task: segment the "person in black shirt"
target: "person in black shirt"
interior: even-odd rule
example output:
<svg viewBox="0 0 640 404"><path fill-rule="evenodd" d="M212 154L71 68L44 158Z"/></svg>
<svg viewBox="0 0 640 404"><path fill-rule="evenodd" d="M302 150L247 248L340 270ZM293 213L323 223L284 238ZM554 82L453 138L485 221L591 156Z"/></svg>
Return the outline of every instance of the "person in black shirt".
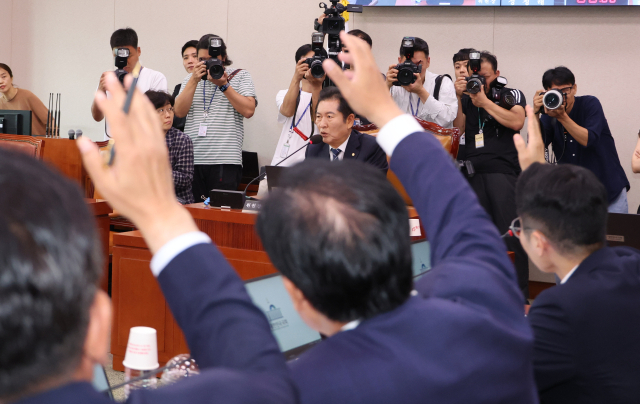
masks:
<svg viewBox="0 0 640 404"><path fill-rule="evenodd" d="M627 193L630 185L619 159L616 147L600 102L595 96L576 96L577 90L574 74L567 67L559 66L544 73L542 80L544 90L537 91L534 97L534 111L539 114L544 108L544 115L540 118L545 146L552 144L556 162L578 165L586 168L593 172L604 185L608 193L609 213L628 213ZM563 103L558 109L550 110L543 106L544 93L553 89L558 90L563 96Z"/></svg>
<svg viewBox="0 0 640 404"><path fill-rule="evenodd" d="M196 49L198 42L197 40L191 40L184 44L182 48L181 53L183 61L183 65L187 73L190 74L194 71L195 65L199 62ZM173 127L183 132L186 121L186 117L180 118L174 115ZM180 92L182 83L176 85L172 97L175 99Z"/></svg>
<svg viewBox="0 0 640 404"><path fill-rule="evenodd" d="M515 146L513 140L513 135L521 130L524 125L526 100L524 94L519 90L505 87L499 90L499 102L489 98L497 86L496 79L500 76L495 55L485 51L480 54L481 68L478 74L486 80L481 92L474 94L466 93L466 77L458 77L455 84L457 97L462 108L453 124L466 134L465 150L466 159L473 164L475 174L468 179L480 202L491 218L493 222L501 233L507 232L512 221L517 217L515 201L515 184L521 171ZM513 237L505 240L508 250L515 252L515 264L519 285L526 299L528 295L528 258L518 239Z"/></svg>
<svg viewBox="0 0 640 404"><path fill-rule="evenodd" d="M459 77L468 77L469 75L468 64L470 51L471 52L476 50L472 48L462 48L453 57L453 64L456 81ZM461 132L458 155L456 159L462 161L466 160L465 141L465 136L464 127L460 128ZM458 99L458 111L457 116L463 115L462 108L462 103Z"/></svg>

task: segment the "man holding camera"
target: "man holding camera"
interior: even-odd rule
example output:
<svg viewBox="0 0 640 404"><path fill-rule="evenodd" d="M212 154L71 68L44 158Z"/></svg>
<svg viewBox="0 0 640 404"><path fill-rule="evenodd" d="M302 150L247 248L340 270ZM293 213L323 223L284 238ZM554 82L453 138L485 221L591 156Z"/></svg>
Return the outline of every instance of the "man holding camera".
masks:
<svg viewBox="0 0 640 404"><path fill-rule="evenodd" d="M469 69L470 77L458 77L455 84L457 97L461 105L461 112L456 119L455 125L468 135L465 146L466 158L471 164L475 173L467 172L469 182L477 195L480 202L500 232L505 233L516 216L515 187L518 176L521 172L516 149L513 142L513 136L523 128L525 119L525 97L520 90L506 88L506 79L500 76L496 57L488 52L473 52L469 53ZM518 283L526 299L528 296L528 258L518 240L514 238L505 239L509 251L515 252L515 264L518 276Z"/></svg>
<svg viewBox="0 0 640 404"><path fill-rule="evenodd" d="M453 57L454 72L456 80L460 77L468 77L469 75L468 69L469 53L473 51L474 53L476 49L470 48L462 48ZM465 137L464 127L457 127L460 131L461 135L459 143L459 149L457 157L458 160L462 161L466 160ZM462 112L462 103L458 101L458 109L457 116L461 116Z"/></svg>
<svg viewBox="0 0 640 404"><path fill-rule="evenodd" d="M121 69L130 74L138 62L141 54L141 49L138 45L138 37L136 31L131 28L117 29L112 35L110 39L110 45L115 58L117 57L119 49L127 49L119 51L124 55L127 54L126 65ZM143 93L150 90L167 92L167 81L165 76L161 73L142 66L138 80L137 87ZM94 100L91 107L92 118L98 123L104 119L104 115L97 106ZM105 80L107 72L105 72L101 75L98 87L98 91L106 92L105 85ZM106 124L105 133L105 140L110 139L109 126Z"/></svg>
<svg viewBox="0 0 640 404"><path fill-rule="evenodd" d="M312 75L307 59L315 57L315 52L310 44L305 44L298 49L295 54L296 66L289 88L278 92L276 99L276 104L278 108L278 122L284 125L271 164L276 165L304 145L313 134L318 132L314 124L315 111L324 76L317 78ZM300 152L283 162L280 166L292 166L304 160L305 154Z"/></svg>
<svg viewBox="0 0 640 404"><path fill-rule="evenodd" d="M179 117L186 117L185 132L192 140L194 145L194 177L192 190L196 201L200 201L208 196L211 189L236 190L239 186L242 174L242 148L244 132L243 119L253 117L257 103L255 89L250 75L246 70L228 68L233 62L228 58L226 44L218 35L209 34L202 36L197 45L199 62L195 66L194 71L183 80L182 87L175 103L175 114Z"/></svg>
<svg viewBox="0 0 640 404"><path fill-rule="evenodd" d="M390 66L386 76L386 83L396 104L406 113L410 113L415 117L438 124L444 128L452 128L458 108L458 104L453 83L447 75L439 76L427 70L430 64L429 49L428 45L423 39L416 37L405 37L400 48L399 64Z"/></svg>
<svg viewBox="0 0 640 404"><path fill-rule="evenodd" d="M577 88L574 75L567 67L559 66L544 73L542 80L544 90L537 91L534 97L534 111L545 114L540 118L545 146L553 143L553 152L557 163L566 163L584 167L592 171L607 189L609 205L608 210L613 213L628 213L627 192L631 186L620 163L616 147L600 102L595 96L576 96Z"/></svg>

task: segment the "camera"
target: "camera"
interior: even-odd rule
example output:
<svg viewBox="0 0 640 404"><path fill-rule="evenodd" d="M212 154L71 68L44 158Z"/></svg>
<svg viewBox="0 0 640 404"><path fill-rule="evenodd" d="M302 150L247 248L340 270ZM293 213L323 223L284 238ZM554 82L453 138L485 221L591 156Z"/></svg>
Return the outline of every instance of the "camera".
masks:
<svg viewBox="0 0 640 404"><path fill-rule="evenodd" d="M498 76L490 85L490 94L488 98L492 100L494 103L503 108L509 110L514 107L517 103L516 97L510 92L502 93L502 89L505 88L508 83L507 79L502 76Z"/></svg>
<svg viewBox="0 0 640 404"><path fill-rule="evenodd" d="M115 65L116 69L114 73L122 85L126 75L129 74L123 68L127 66L128 60L129 55L130 57L130 51L126 48L116 48L115 53Z"/></svg>
<svg viewBox="0 0 640 404"><path fill-rule="evenodd" d="M550 90L544 93L543 100L543 105L549 110L554 110L560 108L565 102L566 94L561 92L557 90Z"/></svg>
<svg viewBox="0 0 640 404"><path fill-rule="evenodd" d="M486 84L484 77L480 76L478 73L481 68L481 56L480 52L470 52L468 66L472 73L470 77L465 78L467 82L466 87L466 91L471 94L476 94L480 92L482 88L482 86Z"/></svg>
<svg viewBox="0 0 640 404"><path fill-rule="evenodd" d="M322 78L325 74L324 70L322 66L322 62L328 58L323 54L324 34L317 32L312 34L312 48L315 53L313 57L305 59L305 62L310 66L311 75L315 78Z"/></svg>
<svg viewBox="0 0 640 404"><path fill-rule="evenodd" d="M319 7L325 9L324 15L326 15L322 23L321 32L328 35L337 36L345 29L345 21L341 14L345 12L349 12L362 13L363 9L363 5L349 4L346 7L342 4L337 2L340 0L330 0L333 6L329 7L323 2L319 3ZM315 28L319 31L320 29Z"/></svg>
<svg viewBox="0 0 640 404"><path fill-rule="evenodd" d="M416 80L415 74L421 73L421 66L416 64L411 61L414 55L415 37L404 37L401 46L401 53L405 56L406 60L402 63L395 66L398 71L397 76L397 81L393 82L393 85L398 86L407 86L414 83Z"/></svg>
<svg viewBox="0 0 640 404"><path fill-rule="evenodd" d="M214 80L220 79L224 75L225 71L222 61L217 58L218 56L222 54L221 48L222 46L222 38L210 38L209 54L212 58L205 61L205 66L208 73ZM202 78L202 80L207 80L207 73L205 73Z"/></svg>

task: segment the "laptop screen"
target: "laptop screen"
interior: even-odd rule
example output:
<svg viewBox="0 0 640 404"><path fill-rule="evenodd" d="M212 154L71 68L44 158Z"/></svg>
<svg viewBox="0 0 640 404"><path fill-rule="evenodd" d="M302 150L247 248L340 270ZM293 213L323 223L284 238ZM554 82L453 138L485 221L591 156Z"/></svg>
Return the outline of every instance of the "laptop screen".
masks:
<svg viewBox="0 0 640 404"><path fill-rule="evenodd" d="M412 251L412 264L414 280L416 280L422 276L431 269L430 246L429 242L426 240L420 240L413 243L411 247Z"/></svg>
<svg viewBox="0 0 640 404"><path fill-rule="evenodd" d="M265 314L270 324L271 329L279 345L280 349L288 360L292 359L321 340L320 334L307 326L295 310L292 302L283 284L281 275L276 274L252 280L246 283L246 288L255 305L259 307Z"/></svg>

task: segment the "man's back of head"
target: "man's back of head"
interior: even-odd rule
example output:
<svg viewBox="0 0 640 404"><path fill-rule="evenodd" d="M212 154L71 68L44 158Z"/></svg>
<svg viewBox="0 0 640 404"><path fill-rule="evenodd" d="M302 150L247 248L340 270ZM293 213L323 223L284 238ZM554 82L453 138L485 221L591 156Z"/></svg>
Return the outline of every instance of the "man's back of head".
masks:
<svg viewBox="0 0 640 404"><path fill-rule="evenodd" d="M532 230L539 230L544 234L559 252L571 255L594 251L604 245L605 241L608 200L606 190L592 172L584 168L572 165L533 164L521 174L516 187L516 197L517 213L521 218L525 234Z"/></svg>
<svg viewBox="0 0 640 404"><path fill-rule="evenodd" d="M89 318L89 311L97 289L97 284L102 271L100 251L93 219L77 187L32 158L24 155L11 153L0 149L0 261L0 362L0 401L10 400L71 381L82 357Z"/></svg>
<svg viewBox="0 0 640 404"><path fill-rule="evenodd" d="M262 242L276 268L298 288L313 307L331 320L342 323L369 318L394 309L406 301L413 287L408 219L406 207L402 199L379 170L356 161L331 162L316 159L303 162L287 171L283 187L273 192L264 203L256 224Z"/></svg>

